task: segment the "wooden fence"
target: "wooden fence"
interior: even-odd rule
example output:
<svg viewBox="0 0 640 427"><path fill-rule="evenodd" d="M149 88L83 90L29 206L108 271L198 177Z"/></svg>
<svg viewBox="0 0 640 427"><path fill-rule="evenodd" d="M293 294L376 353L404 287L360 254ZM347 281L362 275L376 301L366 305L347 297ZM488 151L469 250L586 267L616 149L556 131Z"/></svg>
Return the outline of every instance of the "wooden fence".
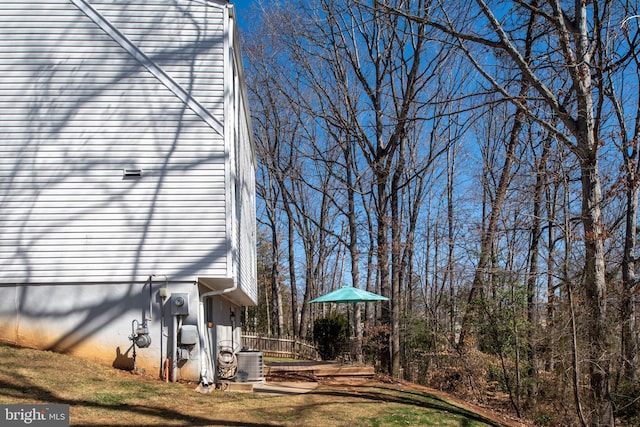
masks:
<svg viewBox="0 0 640 427"><path fill-rule="evenodd" d="M316 349L314 344L299 338L286 336L276 337L264 335L242 335L242 346L254 350L259 350L266 356L298 359L315 360L320 360L320 356Z"/></svg>

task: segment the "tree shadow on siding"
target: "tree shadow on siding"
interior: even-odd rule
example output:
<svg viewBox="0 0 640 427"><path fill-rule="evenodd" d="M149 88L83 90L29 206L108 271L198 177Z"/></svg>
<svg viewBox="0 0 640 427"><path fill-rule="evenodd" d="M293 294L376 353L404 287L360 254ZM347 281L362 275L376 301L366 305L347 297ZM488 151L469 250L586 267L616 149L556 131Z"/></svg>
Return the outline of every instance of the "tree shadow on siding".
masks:
<svg viewBox="0 0 640 427"><path fill-rule="evenodd" d="M226 161L225 154L210 150L191 162L173 161L184 134L195 127L205 126L185 104L174 99L166 111L153 109L151 98L147 110L149 125L137 132L139 136L151 134L163 159L154 177L156 183L150 203L146 206L130 206L136 213L145 208L147 212L141 231L129 280L114 282L121 285L118 296L111 296L97 303L77 308L64 308L70 305L62 300L59 304L50 300L33 309L30 296L41 297L34 286L22 286L16 308L22 322L38 318L50 319L53 325L61 318L78 317L77 326L62 332L47 348L55 351L68 352L89 339L109 323L144 305L140 287L150 273L145 263L145 251L154 217L162 212L158 205L166 179L170 175L180 176L186 171L205 165L221 165ZM103 96L113 96L115 88L127 86L132 90L141 90L133 84L134 78L147 73L145 68L109 40L95 27L88 37L109 42L111 46L102 61L82 59L76 64L61 63L55 55L44 54L39 60L43 65L35 67L30 79L35 89L43 95L33 100L26 150L34 152L33 162L47 145L64 147L69 137L67 131L77 123L78 115L95 106L92 102ZM87 136L84 142L64 149L64 168L48 180L44 190L66 183L69 178L88 175L101 169L121 169L124 160L110 157L109 147L104 138L102 143L94 141L100 134L100 123L108 123L111 118L120 119L125 127L134 124L128 116L118 117L124 112L117 109L101 116L93 135ZM199 23L187 11L183 10L185 20L191 20L197 35L193 40L180 46L161 49L148 57L163 67L173 67L180 63L186 64L188 71L186 91L191 97L198 77L195 64L204 55L210 55L222 45L222 35L208 36L203 33ZM84 203L81 209L72 209L63 221L52 222L41 227L40 239L49 234L67 230L74 221L91 218L93 214L115 205L127 207L122 199L138 184L130 182L119 192L107 187L95 187L96 194L109 193L97 203ZM32 215L37 214L36 205L41 193L39 189L33 196L30 210L21 229L24 233L21 246L16 249L16 258L21 259L25 266L24 283L33 284L38 260L32 256L31 247L37 244L38 237L26 237ZM182 266L171 275L176 278L195 277L226 253L229 242L225 240L188 264ZM17 182L20 171L34 166L23 162L23 156L19 156L19 161L13 169L11 181ZM114 133L114 142L129 136L131 146L137 145L136 133L127 128L125 134ZM149 92L150 98L159 95L173 97L165 88L148 75L147 80L154 83L161 93ZM62 44L72 38L74 24L60 34ZM116 360L128 363L128 353L120 354L116 352ZM87 23L85 16L79 13L77 20L79 28ZM168 123L173 123L173 135L163 132ZM210 108L221 108L224 98L220 97ZM124 91L120 102L131 102ZM170 116L151 116L163 111ZM104 79L99 72L109 70ZM105 281L94 286L110 286ZM114 132L105 125L104 133ZM62 86L59 81L63 76L66 80ZM150 26L149 30L156 30L158 26Z"/></svg>

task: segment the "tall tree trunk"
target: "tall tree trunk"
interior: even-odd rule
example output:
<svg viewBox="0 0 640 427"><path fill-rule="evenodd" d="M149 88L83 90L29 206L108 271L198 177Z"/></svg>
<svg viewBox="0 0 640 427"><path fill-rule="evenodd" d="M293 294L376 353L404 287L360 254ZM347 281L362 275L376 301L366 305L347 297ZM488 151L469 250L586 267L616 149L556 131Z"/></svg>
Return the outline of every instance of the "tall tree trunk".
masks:
<svg viewBox="0 0 640 427"><path fill-rule="evenodd" d="M524 112L519 109L516 113L510 133L504 160L498 185L490 207L489 219L486 228L482 233L479 259L475 271L471 289L468 298L468 306L463 316L459 338L457 346L459 350L464 350L466 335L468 332L474 309L474 301L479 293L482 295L484 288L485 282L484 278L488 269L498 224L498 220L500 216L503 204L506 199L513 172L511 171L515 161L515 151L519 141L519 137L524 117Z"/></svg>
<svg viewBox="0 0 640 427"><path fill-rule="evenodd" d="M450 342L453 346L455 343L455 315L456 311L455 302L454 262L454 218L453 195L453 180L455 168L455 143L447 152L447 238L448 255L447 258L447 272L449 296L449 326Z"/></svg>
<svg viewBox="0 0 640 427"><path fill-rule="evenodd" d="M504 163L495 196L491 204L491 210L489 220L481 238L480 257L477 265L468 299L469 305L472 306L473 300L482 287L483 277L487 268L497 229L497 224L509 187L512 177L512 168L515 161L515 152L518 144L523 122L526 118L526 100L516 107L513 125L510 131ZM526 65L530 61L536 15L530 12L525 39L525 51L522 60ZM458 348L463 348L465 336L469 320L468 308L463 317ZM519 98L525 100L530 87L530 82L522 77L520 81Z"/></svg>
<svg viewBox="0 0 640 427"><path fill-rule="evenodd" d="M289 207L286 208L288 223L288 257L289 277L291 296L291 314L292 336L299 336L298 311L298 300L295 261L295 227L293 215Z"/></svg>
<svg viewBox="0 0 640 427"><path fill-rule="evenodd" d="M391 240L392 244L391 261L392 269L391 290L391 375L395 378L399 378L400 368L400 313L401 309L400 298L400 294L402 270L401 255L402 251L401 244L401 231L402 221L400 205L402 201L400 185L400 181L404 171L404 151L406 148L406 142L405 137L401 137L401 142L398 151L398 159L396 167L391 180Z"/></svg>
<svg viewBox="0 0 640 427"><path fill-rule="evenodd" d="M622 266L623 288L621 307L622 326L621 333L623 364L623 370L625 378L631 383L637 382L638 378L638 338L636 330L635 290L637 286L637 281L635 271L636 264L635 259L638 206L638 192L637 187L633 186L627 190L627 206L625 240L624 254Z"/></svg>
<svg viewBox="0 0 640 427"><path fill-rule="evenodd" d="M580 368L579 355L577 341L577 330L575 318L574 306L572 294L573 284L568 282L566 286L570 313L571 337L572 371L572 386L574 399L574 403L576 406L576 411L583 427L587 425L582 406L582 401L580 395Z"/></svg>
<svg viewBox="0 0 640 427"><path fill-rule="evenodd" d="M533 197L533 216L531 230L531 239L529 265L529 276L527 282L527 319L528 323L527 356L529 365L527 373L529 386L527 391L529 399L529 404L535 404L536 393L537 367L536 342L535 331L537 330L536 323L536 302L535 298L537 291L536 287L538 279L539 248L542 235L541 229L542 217L542 204L545 190L547 170L547 164L551 143L551 139L549 136L543 143L542 152L540 157L536 166L536 179Z"/></svg>
<svg viewBox="0 0 640 427"><path fill-rule="evenodd" d="M546 312L547 316L546 321L545 334L546 338L545 343L546 348L545 369L548 371L553 371L555 366L555 342L554 335L556 295L555 274L556 232L555 226L556 220L557 189L548 187L546 199L547 211L547 240L549 245L547 263L547 308Z"/></svg>
<svg viewBox="0 0 640 427"><path fill-rule="evenodd" d="M391 282L389 262L389 216L387 210L388 205L386 184L389 180L386 177L382 178L378 178L378 182L384 180L384 184L378 184L378 207L376 211L377 221L378 226L377 233L377 268L381 294L390 299L381 303L381 323L391 327L392 323L392 297ZM381 359L382 365L386 368L387 372L392 373L392 358L391 353L392 349L391 338L391 333L387 347L382 349Z"/></svg>
<svg viewBox="0 0 640 427"><path fill-rule="evenodd" d="M355 203L354 172L352 144L345 143L343 146L343 151L345 159L345 178L347 190L347 213L349 237L348 246L351 262L351 279L353 287L358 288L360 280L359 275L359 254L357 224L357 219ZM354 313L355 338L356 338L355 348L356 360L363 363L363 357L362 344L363 336L361 312L361 304L356 303Z"/></svg>
<svg viewBox="0 0 640 427"><path fill-rule="evenodd" d="M272 247L271 284L271 333L278 336L282 334L282 323L283 318L282 309L282 299L279 284L279 257L278 259L279 246L278 237L275 228L272 232Z"/></svg>
<svg viewBox="0 0 640 427"><path fill-rule="evenodd" d="M550 130L575 153L580 165L582 200L581 218L584 234L585 254L584 277L585 302L588 313L589 360L593 410L592 426L614 426L613 406L609 391L610 379L610 346L606 324L606 294L604 241L606 235L601 216L601 205L602 199L598 160L599 139L594 114L594 84L592 80L592 62L594 52L607 50L602 46L605 42L598 1L580 0L573 1L571 10L564 10L560 0L548 1L553 14L539 15L549 21L557 35L557 48L562 56L565 75L572 81L571 96L572 108L567 109L554 91L556 76L547 85L540 79L544 74L537 75L504 28L484 0L475 1L493 29L499 41L499 48L503 50L521 72L523 77L548 105L565 127L564 133L550 123L527 108L523 100L527 93L511 99L524 112ZM475 62L477 68L508 97L508 91ZM536 11L538 3L534 2L527 9L531 14ZM609 1L601 9L608 12Z"/></svg>
<svg viewBox="0 0 640 427"><path fill-rule="evenodd" d="M581 161L582 185L582 221L585 232L585 278L584 282L588 314L587 319L587 327L589 339L589 368L591 383L592 397L596 408L596 412L592 420L592 426L614 426L613 407L610 392L610 350L609 334L606 322L606 288L604 254L604 241L606 234L601 219L600 204L602 200L597 158L588 158Z"/></svg>
<svg viewBox="0 0 640 427"><path fill-rule="evenodd" d="M592 426L613 426L615 422L613 412L613 406L610 394L610 351L609 332L607 328L606 301L605 256L604 241L607 237L601 214L602 193L599 172L598 152L600 143L595 124L591 62L593 53L589 33L588 0L577 0L575 4L574 17L571 22L557 0L553 4L555 22L558 26L560 41L576 95L576 115L575 119L562 114L561 118L572 132L576 141L573 148L580 164L582 201L581 218L584 232L585 258L584 284L586 300L589 344L589 368L594 414L591 420ZM602 39L595 42L602 43Z"/></svg>
<svg viewBox="0 0 640 427"><path fill-rule="evenodd" d="M316 282L315 282L312 268L305 268L305 283L306 285L301 308L300 321L300 327L299 336L303 338L309 338L311 329L312 305L317 306L314 304L308 304L312 299L318 296L317 291L318 293ZM306 265L308 266L313 265L313 261L311 252L305 249Z"/></svg>
<svg viewBox="0 0 640 427"><path fill-rule="evenodd" d="M366 282L366 290L370 292L380 292L374 281L374 274L375 270L373 261L376 248L376 236L373 225L372 217L369 210L365 208L367 221L367 231L366 235L368 236L367 257ZM366 303L365 306L365 318L368 326L374 326L377 315L376 316L376 311L380 304Z"/></svg>
<svg viewBox="0 0 640 427"><path fill-rule="evenodd" d="M640 184L640 163L638 162L640 139L640 87L635 91L636 97L635 124L632 131L629 128L623 104L619 98L612 79L609 74L607 96L612 102L620 130L620 149L623 159L625 176L623 177L626 200L624 249L622 263L622 272L623 286L621 298L621 338L622 370L626 379L632 383L638 381L638 338L636 328L636 315L635 294L637 287L636 268L638 197L638 191ZM636 69L636 81L640 81L640 58L636 52L633 56ZM625 32L628 42L632 44L627 32Z"/></svg>

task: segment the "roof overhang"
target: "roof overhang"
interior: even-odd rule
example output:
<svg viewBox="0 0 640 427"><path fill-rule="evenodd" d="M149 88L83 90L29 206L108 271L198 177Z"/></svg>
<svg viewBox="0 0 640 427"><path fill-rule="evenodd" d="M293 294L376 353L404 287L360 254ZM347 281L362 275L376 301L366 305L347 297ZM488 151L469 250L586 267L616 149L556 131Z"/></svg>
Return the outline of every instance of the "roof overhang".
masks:
<svg viewBox="0 0 640 427"><path fill-rule="evenodd" d="M198 282L204 289L199 292L202 294L212 292L212 297L221 297L238 306L251 306L255 305L254 301L239 288L234 288L234 278L219 278L199 277Z"/></svg>

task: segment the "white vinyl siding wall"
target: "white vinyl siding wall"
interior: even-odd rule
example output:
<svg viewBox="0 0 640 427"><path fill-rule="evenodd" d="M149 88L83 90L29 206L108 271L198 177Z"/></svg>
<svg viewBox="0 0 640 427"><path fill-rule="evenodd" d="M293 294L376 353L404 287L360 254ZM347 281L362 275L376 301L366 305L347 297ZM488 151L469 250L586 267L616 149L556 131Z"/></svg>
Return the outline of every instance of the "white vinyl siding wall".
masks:
<svg viewBox="0 0 640 427"><path fill-rule="evenodd" d="M246 95L240 82L243 81L243 71L239 49L234 49L234 79L235 91L234 110L237 126L235 127L234 142L237 172L236 191L236 226L239 231L237 235L238 240L237 244L238 248L237 255L238 259L233 264L239 266L238 276L241 289L256 305L258 301L257 288L256 229L255 190L255 177L256 161L252 141L249 112Z"/></svg>
<svg viewBox="0 0 640 427"><path fill-rule="evenodd" d="M227 276L229 244L226 228L224 138L181 102L172 92L68 0L6 1L0 2L0 266L0 283L59 283L143 281L151 274L167 274L173 280ZM223 107L223 8L200 1L133 0L110 1L91 1L95 8L222 123ZM142 169L141 179L123 179L123 169Z"/></svg>

